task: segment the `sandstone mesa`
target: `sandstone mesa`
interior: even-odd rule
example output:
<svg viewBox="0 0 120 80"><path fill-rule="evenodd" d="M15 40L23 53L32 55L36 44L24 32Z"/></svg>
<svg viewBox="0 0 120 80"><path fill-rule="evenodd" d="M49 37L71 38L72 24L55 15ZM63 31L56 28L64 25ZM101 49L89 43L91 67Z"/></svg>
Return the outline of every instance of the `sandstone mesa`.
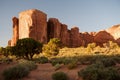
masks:
<svg viewBox="0 0 120 80"><path fill-rule="evenodd" d="M67 25L60 22L58 19L54 18L49 18L47 22L47 14L39 10L35 9L30 9L32 10L27 10L19 13L19 18L15 17L12 18L13 24L13 34L12 38L8 43L8 45L13 46L15 45L18 39L27 38L32 38L43 43L47 43L51 38L59 38L63 44L64 46L71 47L77 47L84 46L86 47L89 43L93 43L93 42L100 46L103 46L103 43L105 43L109 41L112 41L118 43L120 46L120 25L115 25L111 27L108 29L97 32L89 32L91 33L85 32L86 33L79 32L79 28L78 27L74 27L69 30Z"/></svg>

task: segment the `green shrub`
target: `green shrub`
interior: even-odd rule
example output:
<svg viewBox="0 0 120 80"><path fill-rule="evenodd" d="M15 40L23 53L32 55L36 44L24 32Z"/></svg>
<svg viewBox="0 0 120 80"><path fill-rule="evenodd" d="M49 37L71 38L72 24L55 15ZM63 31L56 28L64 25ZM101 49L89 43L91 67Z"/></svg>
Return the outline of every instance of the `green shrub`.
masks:
<svg viewBox="0 0 120 80"><path fill-rule="evenodd" d="M53 67L55 67L55 70L57 70L61 68L61 64L57 64Z"/></svg>
<svg viewBox="0 0 120 80"><path fill-rule="evenodd" d="M44 57L39 57L41 58L37 58L33 60L37 63L40 63L45 64L43 63L48 63L48 58Z"/></svg>
<svg viewBox="0 0 120 80"><path fill-rule="evenodd" d="M32 70L36 68L36 67L35 63L31 61L21 60L19 64L18 62L18 64L3 71L3 75L5 80L16 80L20 79L25 76L29 74L28 73Z"/></svg>
<svg viewBox="0 0 120 80"><path fill-rule="evenodd" d="M106 67L108 68L105 67L101 64L102 65L98 64L93 64L95 65L91 65L84 69L78 72L78 76L83 78L83 80L120 80L120 73L117 71L119 70L113 67Z"/></svg>
<svg viewBox="0 0 120 80"><path fill-rule="evenodd" d="M116 63L120 63L120 56L118 55L114 56L112 58Z"/></svg>
<svg viewBox="0 0 120 80"><path fill-rule="evenodd" d="M73 68L77 67L77 62L75 61L73 61L67 65L68 69L75 69Z"/></svg>
<svg viewBox="0 0 120 80"><path fill-rule="evenodd" d="M114 61L112 58L105 58L101 60L101 61L105 67L108 67L116 65L115 59Z"/></svg>
<svg viewBox="0 0 120 80"><path fill-rule="evenodd" d="M63 64L67 65L74 61L76 59L70 58L63 58L62 61Z"/></svg>
<svg viewBox="0 0 120 80"><path fill-rule="evenodd" d="M55 59L51 59L52 66L55 66L57 64L62 64L63 63L61 58L53 58Z"/></svg>
<svg viewBox="0 0 120 80"><path fill-rule="evenodd" d="M12 59L8 58L4 57L6 58L1 58L0 61L2 63L7 63L8 64L13 61Z"/></svg>
<svg viewBox="0 0 120 80"><path fill-rule="evenodd" d="M94 63L94 61L97 59L93 57L95 56L91 56L85 55L87 56L80 56L78 60L81 64L86 65L88 65Z"/></svg>
<svg viewBox="0 0 120 80"><path fill-rule="evenodd" d="M29 69L30 71L37 68L37 66L33 61L21 60L20 60L18 65L20 65Z"/></svg>
<svg viewBox="0 0 120 80"><path fill-rule="evenodd" d="M14 67L12 67L10 68L5 70L3 73L4 79L7 80L16 80L20 79L25 76L28 75L29 71L29 69L25 67L18 65Z"/></svg>
<svg viewBox="0 0 120 80"><path fill-rule="evenodd" d="M68 76L63 72L57 72L53 74L52 75L52 79L55 80L68 80Z"/></svg>

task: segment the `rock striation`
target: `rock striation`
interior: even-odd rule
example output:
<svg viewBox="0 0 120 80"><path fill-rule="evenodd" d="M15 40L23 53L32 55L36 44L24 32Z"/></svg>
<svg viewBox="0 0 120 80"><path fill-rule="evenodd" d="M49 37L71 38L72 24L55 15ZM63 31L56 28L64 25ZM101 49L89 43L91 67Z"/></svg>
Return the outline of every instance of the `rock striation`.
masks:
<svg viewBox="0 0 120 80"><path fill-rule="evenodd" d="M91 33L86 32L82 33L83 32L79 32L79 28L78 27L74 27L69 30L67 25L62 23L56 18L49 18L47 22L47 14L39 10L35 9L30 9L32 10L27 10L19 13L19 18L13 17L12 22L13 20L13 36L11 40L8 41L9 45L14 46L16 43L18 39L26 38L30 38L29 37L39 41L43 43L47 43L51 38L59 38L64 46L71 47L76 47L85 46L85 47L90 43L95 43L99 46L103 46L103 44L109 41L113 41L118 43L120 46L120 25L116 25L111 27L111 28L101 31L97 32L89 32Z"/></svg>

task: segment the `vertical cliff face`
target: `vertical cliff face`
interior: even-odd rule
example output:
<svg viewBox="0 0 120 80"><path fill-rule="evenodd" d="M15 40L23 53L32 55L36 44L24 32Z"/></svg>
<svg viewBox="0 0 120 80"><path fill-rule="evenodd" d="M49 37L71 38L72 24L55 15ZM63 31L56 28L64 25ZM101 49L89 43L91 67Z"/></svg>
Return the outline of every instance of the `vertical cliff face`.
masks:
<svg viewBox="0 0 120 80"><path fill-rule="evenodd" d="M61 38L60 39L63 45L65 46L69 46L70 44L69 43L70 39L70 35L68 31L68 27L67 29L68 26L65 24L61 24L61 32L60 36Z"/></svg>
<svg viewBox="0 0 120 80"><path fill-rule="evenodd" d="M38 10L34 9L33 10L29 10L21 12L19 15L19 39L25 38L29 37L39 41L43 43L46 43L47 41L47 15L44 13Z"/></svg>
<svg viewBox="0 0 120 80"><path fill-rule="evenodd" d="M58 19L54 18L50 18L48 21L48 26L47 30L48 34L48 41L52 38L59 38L60 39L64 46L73 47L78 47L82 45L82 41L79 35L79 29L76 27L75 27L70 30L68 30L67 25L60 23L60 21Z"/></svg>
<svg viewBox="0 0 120 80"><path fill-rule="evenodd" d="M58 19L54 18L50 18L48 21L48 25L47 29L48 35L48 41L52 38L59 38L64 46L69 46L70 45L69 42L70 38L69 40L70 36L69 38L69 34L68 30L67 25L60 23Z"/></svg>
<svg viewBox="0 0 120 80"><path fill-rule="evenodd" d="M19 22L18 18L14 17L12 18L13 26L13 36L10 44L10 42L8 43L12 46L14 46L19 38Z"/></svg>
<svg viewBox="0 0 120 80"><path fill-rule="evenodd" d="M82 45L82 38L80 36L78 27L73 27L72 29L71 27L70 36L70 47L78 47Z"/></svg>
<svg viewBox="0 0 120 80"><path fill-rule="evenodd" d="M81 33L80 36L81 36L83 40L82 45L86 47L88 47L86 46L90 43L93 43L94 38L95 37L87 32L83 32L85 33Z"/></svg>
<svg viewBox="0 0 120 80"><path fill-rule="evenodd" d="M61 28L61 24L58 19L54 18L50 18L48 21L48 27L47 25L48 29L47 27L48 33L48 42L49 40L49 39L54 38L60 38Z"/></svg>

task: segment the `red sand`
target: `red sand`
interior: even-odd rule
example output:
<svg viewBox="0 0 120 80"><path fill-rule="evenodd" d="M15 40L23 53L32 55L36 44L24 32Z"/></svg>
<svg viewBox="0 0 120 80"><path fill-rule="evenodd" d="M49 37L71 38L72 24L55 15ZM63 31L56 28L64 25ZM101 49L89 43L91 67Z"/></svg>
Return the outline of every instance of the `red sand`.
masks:
<svg viewBox="0 0 120 80"><path fill-rule="evenodd" d="M87 66L83 65L77 65L79 66L74 69L70 70L64 65L59 69L60 70L55 71L55 69L50 63L46 63L46 64L37 64L38 66L37 65L37 69L34 70L29 73L28 76L25 77L21 80L52 80L51 75L52 77L52 74L56 72L59 71L65 72L68 76L69 78L69 80L80 80L82 79L78 78L77 72ZM14 65L14 63L10 63L12 64L0 64L0 80L3 80L3 78L2 74L3 70L7 69L9 67Z"/></svg>

